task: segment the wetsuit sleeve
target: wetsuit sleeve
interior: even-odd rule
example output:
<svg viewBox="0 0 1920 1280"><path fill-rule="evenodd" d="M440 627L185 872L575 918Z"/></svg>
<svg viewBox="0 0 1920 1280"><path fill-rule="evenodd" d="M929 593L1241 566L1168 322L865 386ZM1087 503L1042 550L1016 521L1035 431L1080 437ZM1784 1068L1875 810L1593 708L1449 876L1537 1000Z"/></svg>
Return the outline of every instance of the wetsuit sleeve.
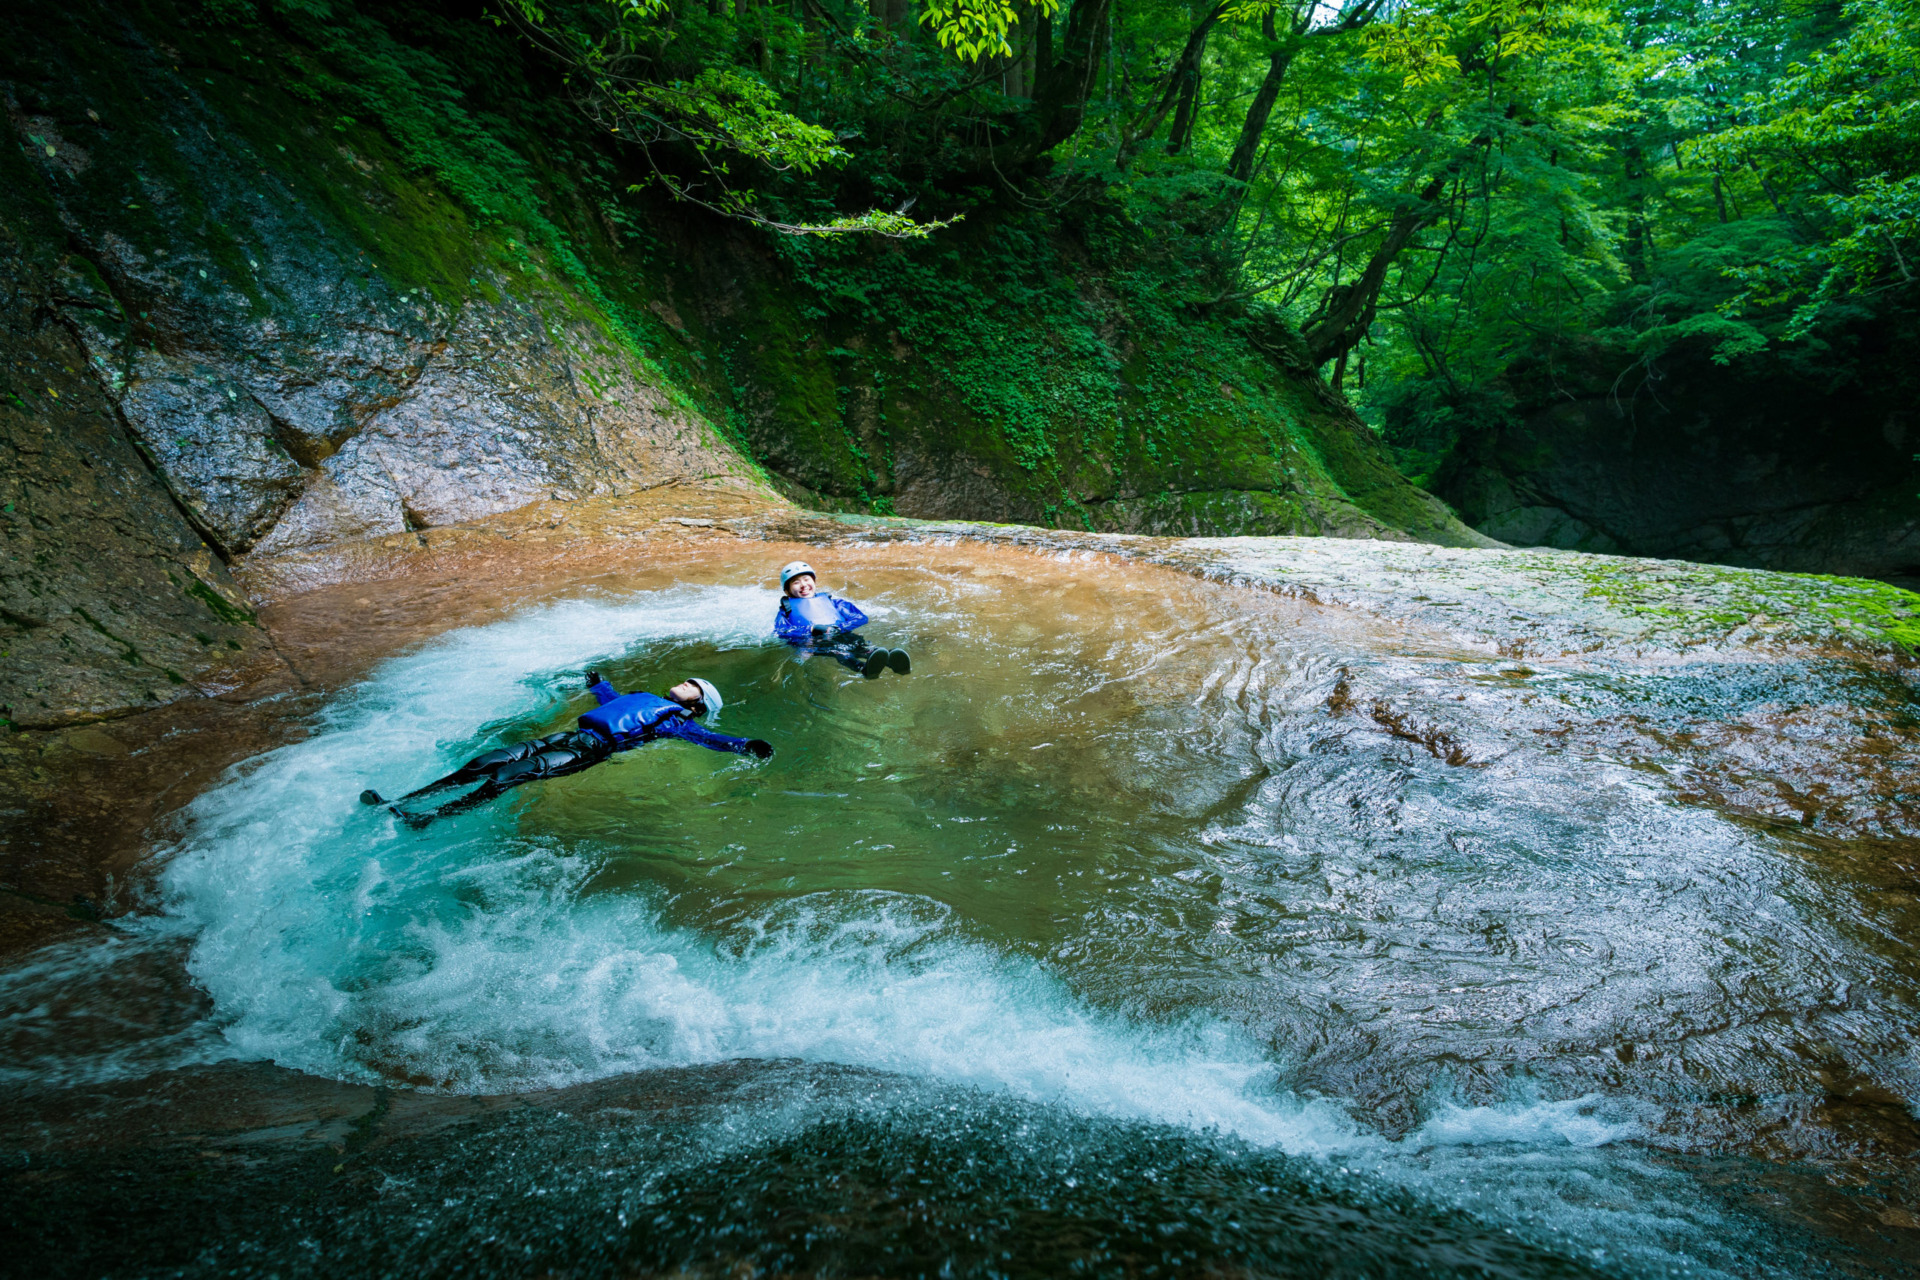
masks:
<svg viewBox="0 0 1920 1280"><path fill-rule="evenodd" d="M865 625L870 620L858 607L849 602L835 597L834 602L840 628L844 630L853 630Z"/></svg>
<svg viewBox="0 0 1920 1280"><path fill-rule="evenodd" d="M689 717L679 717L662 724L655 731L657 737L672 737L700 745L711 750L740 754L746 754L748 740L729 736L708 729Z"/></svg>
<svg viewBox="0 0 1920 1280"><path fill-rule="evenodd" d="M609 682L603 680L589 688L589 692L595 696L598 705L604 705L622 696Z"/></svg>
<svg viewBox="0 0 1920 1280"><path fill-rule="evenodd" d="M774 631L779 638L791 641L807 639L811 634L811 626L790 612L784 600L777 610Z"/></svg>

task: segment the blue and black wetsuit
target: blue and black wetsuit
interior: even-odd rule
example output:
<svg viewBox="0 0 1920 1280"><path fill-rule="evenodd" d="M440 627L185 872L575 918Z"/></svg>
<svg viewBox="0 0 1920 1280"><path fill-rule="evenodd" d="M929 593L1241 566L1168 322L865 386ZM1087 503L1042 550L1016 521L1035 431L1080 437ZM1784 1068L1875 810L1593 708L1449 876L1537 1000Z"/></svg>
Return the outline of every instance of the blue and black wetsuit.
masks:
<svg viewBox="0 0 1920 1280"><path fill-rule="evenodd" d="M424 815L404 815L412 821L425 821L474 808L523 783L573 774L603 762L612 755L662 738L680 739L722 752L749 754L751 741L715 732L701 725L684 705L651 693L621 694L603 679L589 688L600 706L579 718L578 727L503 747L474 758L452 773L401 797L398 804L449 788L480 783L476 789Z"/></svg>
<svg viewBox="0 0 1920 1280"><path fill-rule="evenodd" d="M806 654L818 654L832 658L849 668L864 673L875 647L857 634L857 629L867 624L869 618L853 603L819 592L807 597L783 597L776 615L774 633Z"/></svg>

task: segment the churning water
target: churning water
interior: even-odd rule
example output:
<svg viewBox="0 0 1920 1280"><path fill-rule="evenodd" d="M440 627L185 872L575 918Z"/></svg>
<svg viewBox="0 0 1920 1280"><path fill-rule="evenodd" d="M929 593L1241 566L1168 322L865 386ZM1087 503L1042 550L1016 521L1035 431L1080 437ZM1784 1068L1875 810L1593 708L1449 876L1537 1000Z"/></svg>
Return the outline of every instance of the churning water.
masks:
<svg viewBox="0 0 1920 1280"><path fill-rule="evenodd" d="M907 1097L885 1123L963 1147L951 1109L1015 1105L1040 1146L1091 1121L1300 1158L1586 1265L1633 1272L1801 1273L1806 1261L1768 1224L1681 1170L1674 1153L1713 1151L1803 1159L1858 1138L1818 1115L1837 1075L1920 1100L1910 904L1874 896L1811 836L1734 818L1696 799L1660 737L1697 708L1730 717L1779 700L1780 668L1705 665L1660 673L1524 668L1308 606L1111 563L927 548L860 553L821 568L874 616L869 638L912 650L915 673L868 682L820 657L802 662L767 638L776 599L752 564L710 566L711 584L633 590L615 582L419 645L332 699L306 739L247 762L182 814L143 941L113 946L179 951L207 1007L139 1052L120 1044L86 1070L148 1069L164 1056L263 1058L319 1075L464 1092L522 1091L743 1058L866 1067L944 1091L939 1106ZM654 689L703 674L727 695L717 729L775 743L767 764L662 742L417 831L354 801L364 786L398 795L502 741L565 728L588 705L578 673L596 665L623 689ZM1806 667L1784 677L1801 702L1824 698L1844 676ZM741 1121L744 1149L793 1136L791 1119ZM1014 1159L1000 1130L980 1158Z"/></svg>

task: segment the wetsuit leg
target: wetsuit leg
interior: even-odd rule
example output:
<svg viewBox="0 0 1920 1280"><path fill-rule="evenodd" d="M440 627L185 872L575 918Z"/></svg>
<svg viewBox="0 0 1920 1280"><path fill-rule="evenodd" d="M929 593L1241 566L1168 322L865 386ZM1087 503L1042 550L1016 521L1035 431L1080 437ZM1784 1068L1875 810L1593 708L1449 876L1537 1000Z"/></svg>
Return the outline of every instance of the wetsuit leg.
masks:
<svg viewBox="0 0 1920 1280"><path fill-rule="evenodd" d="M452 787L465 785L493 777L500 768L526 759L540 750L553 739L565 735L557 734L543 738L524 741L495 750L474 758L453 772L399 798L402 802Z"/></svg>
<svg viewBox="0 0 1920 1280"><path fill-rule="evenodd" d="M597 734L573 729L509 748L530 747L535 749L491 765L482 786L437 808L428 816L429 820L465 811L491 801L511 788L528 782L564 776L581 771L606 760L613 752L611 743Z"/></svg>
<svg viewBox="0 0 1920 1280"><path fill-rule="evenodd" d="M816 646L814 652L830 657L849 669L863 673L868 660L874 649L864 638L856 634L848 635L843 634Z"/></svg>

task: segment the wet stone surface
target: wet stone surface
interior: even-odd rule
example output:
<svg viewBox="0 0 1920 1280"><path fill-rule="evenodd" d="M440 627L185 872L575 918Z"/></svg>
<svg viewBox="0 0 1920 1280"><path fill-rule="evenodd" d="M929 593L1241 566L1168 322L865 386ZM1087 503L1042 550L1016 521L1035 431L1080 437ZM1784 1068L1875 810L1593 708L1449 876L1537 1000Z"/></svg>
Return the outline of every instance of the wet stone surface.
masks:
<svg viewBox="0 0 1920 1280"><path fill-rule="evenodd" d="M1056 1274L1083 1269L1159 1275L1221 1269L1348 1275L1578 1276L1591 1269L1362 1179L1167 1128L1116 1125L871 1073L793 1063L742 1063L655 1072L528 1098L436 1098L326 1082L267 1067L212 1068L65 1099L29 1128L2 1128L9 1235L25 1246L9 1263L52 1277L124 1270L194 1276L243 1271L287 1275L465 1275Z"/></svg>
<svg viewBox="0 0 1920 1280"><path fill-rule="evenodd" d="M9 1266L22 1274L317 1275L1056 1275L1069 1273L1558 1276L1619 1274L1619 1257L1539 1246L1348 1167L1282 1156L1184 1129L1114 1123L878 1073L794 1062L740 1062L658 1071L532 1095L456 1098L336 1083L260 1064L201 1068L35 1100L31 1123L0 1124ZM1678 1159L1673 1169L1747 1207L1793 1248L1820 1250L1828 1275L1911 1274L1916 1255L1883 1234L1867 1249L1834 1242L1831 1232L1865 1235L1906 1212L1859 1188L1831 1189L1753 1162ZM1816 1213L1800 1220L1777 1205L1812 1200Z"/></svg>
<svg viewBox="0 0 1920 1280"><path fill-rule="evenodd" d="M286 673L225 565L121 426L115 406L90 375L73 335L47 312L44 272L12 245L0 244L0 345L11 395L0 398L0 722L41 729L130 714L188 699L218 696Z"/></svg>

